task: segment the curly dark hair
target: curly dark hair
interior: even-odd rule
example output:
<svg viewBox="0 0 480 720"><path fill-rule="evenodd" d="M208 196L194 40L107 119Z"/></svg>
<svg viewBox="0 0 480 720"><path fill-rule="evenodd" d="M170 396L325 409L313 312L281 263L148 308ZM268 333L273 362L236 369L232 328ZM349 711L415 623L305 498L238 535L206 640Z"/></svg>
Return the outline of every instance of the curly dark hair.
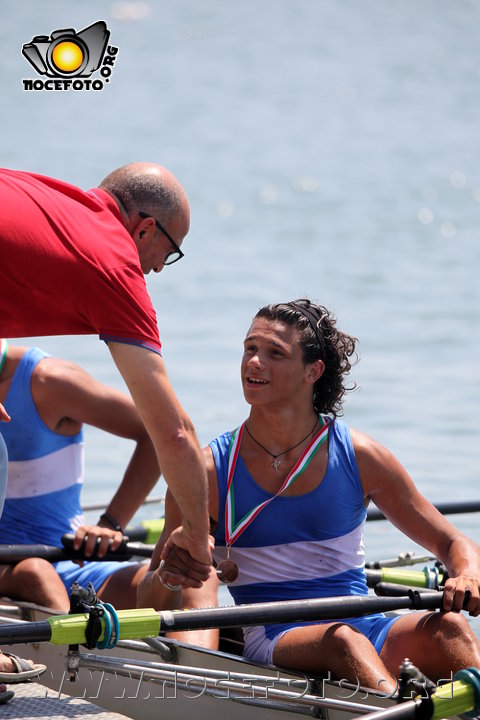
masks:
<svg viewBox="0 0 480 720"><path fill-rule="evenodd" d="M356 389L356 382L346 386L345 377L358 360L356 349L357 339L337 329L335 316L323 306L314 304L308 299L303 298L289 303L268 304L258 311L255 317L284 323L300 330L304 364L311 363L321 358L325 364L325 371L315 384L313 390L313 403L315 412L328 414L335 418L341 414L345 393Z"/></svg>

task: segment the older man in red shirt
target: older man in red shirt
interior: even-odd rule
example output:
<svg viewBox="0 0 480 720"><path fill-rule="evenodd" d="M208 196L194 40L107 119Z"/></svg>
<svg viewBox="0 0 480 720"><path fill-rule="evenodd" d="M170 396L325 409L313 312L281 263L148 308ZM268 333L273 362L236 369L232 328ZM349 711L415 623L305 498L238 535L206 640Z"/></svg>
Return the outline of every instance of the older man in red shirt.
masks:
<svg viewBox="0 0 480 720"><path fill-rule="evenodd" d="M61 334L97 334L106 341L113 358L129 389L154 444L164 476L180 507L183 518L183 527L176 535L176 542L189 551L196 560L206 565L212 561L208 541L207 487L205 466L192 422L179 403L170 384L163 361L155 314L143 276L151 271L157 272L183 256L180 246L189 229L190 213L187 196L179 182L167 169L153 163L131 163L112 172L94 189L86 191L52 178L10 170L0 170L0 336L9 337ZM3 409L3 419L9 419Z"/></svg>

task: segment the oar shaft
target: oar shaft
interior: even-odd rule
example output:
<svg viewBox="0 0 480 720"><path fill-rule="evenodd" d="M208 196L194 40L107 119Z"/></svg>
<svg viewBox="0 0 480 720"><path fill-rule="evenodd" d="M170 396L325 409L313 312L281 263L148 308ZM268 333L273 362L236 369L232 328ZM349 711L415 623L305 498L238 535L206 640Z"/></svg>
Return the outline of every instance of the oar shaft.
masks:
<svg viewBox="0 0 480 720"><path fill-rule="evenodd" d="M161 611L161 630L166 631L178 631L196 629L235 627L315 620L333 620L398 609L434 609L442 606L444 595L440 592L434 592L423 595L411 593L403 598L396 597L350 596L295 601L262 603L235 606L182 611Z"/></svg>
<svg viewBox="0 0 480 720"><path fill-rule="evenodd" d="M51 641L51 627L49 621L45 621L14 623L4 625L0 625L0 644L14 644L38 642Z"/></svg>
<svg viewBox="0 0 480 720"><path fill-rule="evenodd" d="M168 611L156 612L152 609L121 610L117 612L119 623L119 639L130 639L156 636L161 631L174 631L270 624L297 621L340 619L396 609L432 609L441 607L444 595L440 592L434 592L423 595L410 591L406 597L346 596L331 598L278 602L177 611ZM85 631L88 619L86 614L52 616L48 621L51 628L51 637L46 639L55 644L85 644ZM32 642L40 639L36 634L31 638L28 634L29 623L25 625L26 630L22 634L22 639L17 640L17 625L0 625L0 643L9 644L17 642Z"/></svg>
<svg viewBox="0 0 480 720"><path fill-rule="evenodd" d="M23 560L36 557L48 560L50 562L57 562L61 560L72 559L72 553L70 553L63 548L39 544L27 545L16 545L0 544L0 564L11 565L17 564Z"/></svg>
<svg viewBox="0 0 480 720"><path fill-rule="evenodd" d="M393 583L385 582L380 582L374 586L374 591L377 596L398 596L402 597L405 595L406 587L405 585ZM422 587L417 587L416 590L420 593L432 593L437 592L433 589Z"/></svg>
<svg viewBox="0 0 480 720"><path fill-rule="evenodd" d="M470 501L442 502L434 504L434 506L440 513L445 515L450 514L460 514L480 511L480 501L476 500L472 500ZM383 513L378 508L373 508L367 511L367 521L385 520L386 519Z"/></svg>
<svg viewBox="0 0 480 720"><path fill-rule="evenodd" d="M83 549L77 550L73 550L73 535L68 535L66 541L69 547L62 548L40 544L24 545L14 545L0 544L0 564L11 565L17 564L23 560L36 557L41 558L53 563L64 560L71 560L120 561L129 559L134 555L148 558L152 556L154 545L147 545L140 543L124 542L117 551L107 551L106 555L100 558L95 553L91 556L87 558Z"/></svg>
<svg viewBox="0 0 480 720"><path fill-rule="evenodd" d="M444 574L434 569L425 568L421 571L399 568L387 568L372 569L368 568L365 569L368 587L374 587L381 582L393 583L418 588L431 588L435 589L440 585L444 584Z"/></svg>
<svg viewBox="0 0 480 720"><path fill-rule="evenodd" d="M423 562L429 562L437 559L431 555L426 555L416 556L414 552L404 552L393 558L365 563L367 568L376 569L389 567L393 568L398 567L405 567L422 563Z"/></svg>
<svg viewBox="0 0 480 720"><path fill-rule="evenodd" d="M73 545L75 536L70 533L62 535L62 542L67 550L73 554L73 557L81 557L90 560L109 560L124 559L133 555L144 557L151 557L154 549L154 545L147 545L140 543L130 542L124 539L118 549L114 551L107 551L107 555L102 558L98 558L95 550L92 556L88 558L85 557L83 545L79 550L73 550Z"/></svg>

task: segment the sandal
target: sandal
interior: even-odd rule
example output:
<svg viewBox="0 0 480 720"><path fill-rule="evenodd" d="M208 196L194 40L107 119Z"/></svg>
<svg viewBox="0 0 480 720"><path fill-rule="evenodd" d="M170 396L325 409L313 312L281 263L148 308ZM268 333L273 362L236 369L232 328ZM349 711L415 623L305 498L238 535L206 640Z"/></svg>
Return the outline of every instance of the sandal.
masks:
<svg viewBox="0 0 480 720"><path fill-rule="evenodd" d="M47 670L46 665L40 664L36 664L33 666L26 660L14 654L4 651L3 653L6 657L10 657L14 665L15 669L13 672L0 672L0 683L10 683L8 684L25 682L37 677Z"/></svg>

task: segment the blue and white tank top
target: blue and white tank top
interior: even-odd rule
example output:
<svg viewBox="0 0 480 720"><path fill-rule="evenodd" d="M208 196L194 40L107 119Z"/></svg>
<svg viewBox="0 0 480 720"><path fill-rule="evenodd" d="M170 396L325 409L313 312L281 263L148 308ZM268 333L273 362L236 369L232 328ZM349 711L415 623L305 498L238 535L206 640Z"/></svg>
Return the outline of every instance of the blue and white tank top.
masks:
<svg viewBox="0 0 480 720"><path fill-rule="evenodd" d="M84 473L84 454L83 431L73 436L60 435L47 427L38 414L31 392L31 376L38 362L49 355L38 348L29 348L19 362L4 404L11 417L10 423L0 423L0 431L8 448L8 482L4 509L0 522L0 543L40 543L61 546L61 537L64 533L73 531L84 522L80 500L80 496Z"/></svg>
<svg viewBox="0 0 480 720"><path fill-rule="evenodd" d="M239 568L238 578L228 586L236 604L343 595L364 595L368 593L364 568L365 559L363 537L366 514L363 491L349 428L344 422L338 420L330 424L328 443L328 464L324 478L316 488L309 492L298 496L279 496L266 506L230 548L230 558L236 562ZM214 555L218 562L227 557L224 525L229 449L232 432L227 432L210 443L217 470L219 493L219 510ZM255 482L239 455L233 481L235 521L271 495Z"/></svg>

